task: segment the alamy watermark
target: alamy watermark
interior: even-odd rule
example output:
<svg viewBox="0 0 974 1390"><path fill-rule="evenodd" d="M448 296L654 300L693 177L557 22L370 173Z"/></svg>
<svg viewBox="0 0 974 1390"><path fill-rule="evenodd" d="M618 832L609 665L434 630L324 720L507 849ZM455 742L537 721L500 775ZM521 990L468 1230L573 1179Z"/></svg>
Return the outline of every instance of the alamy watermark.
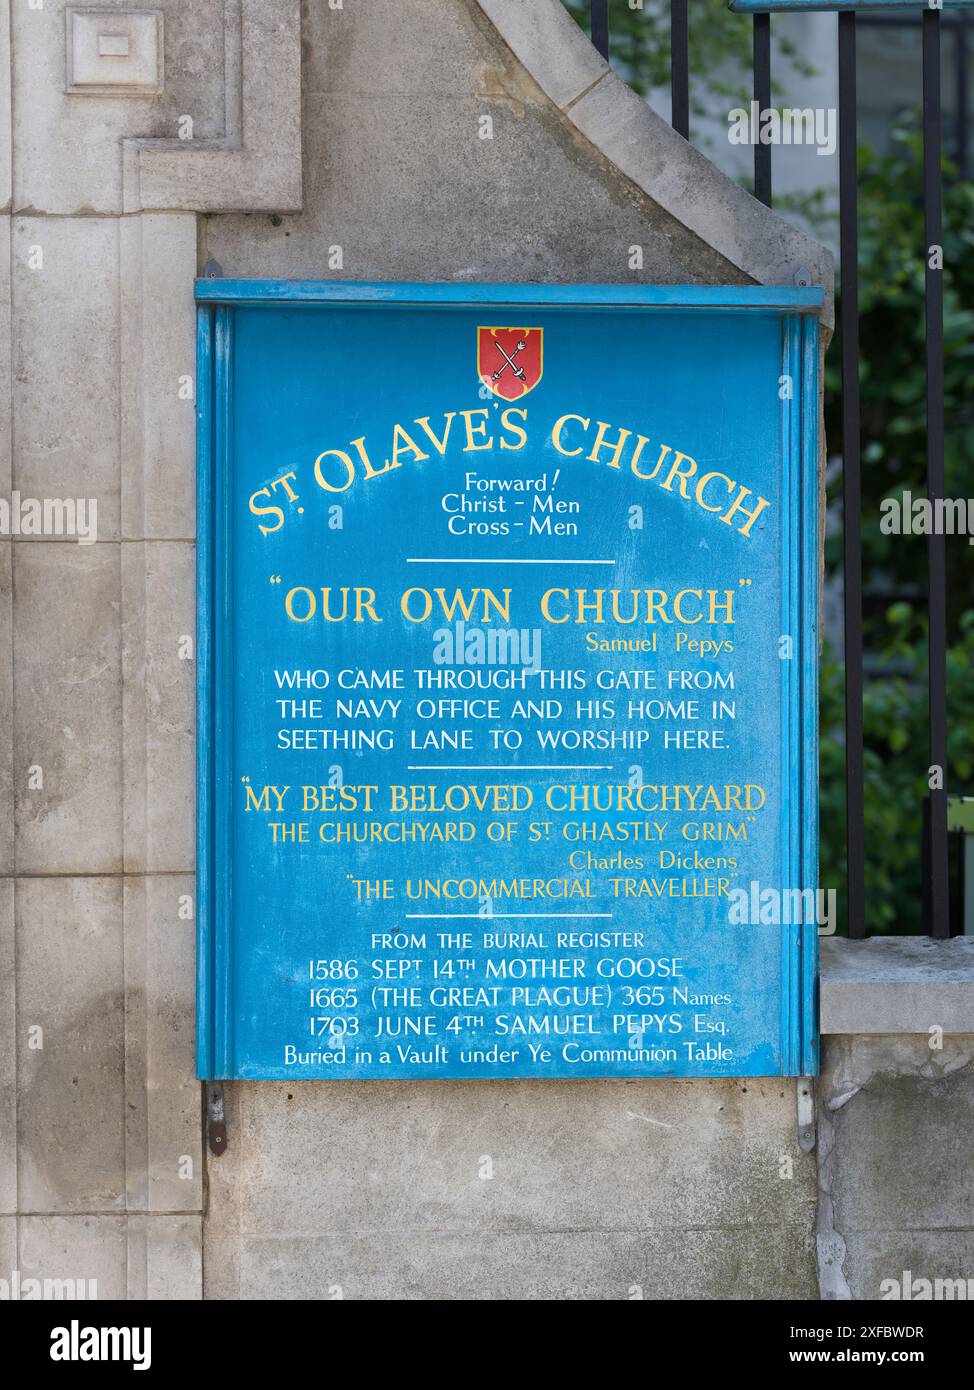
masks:
<svg viewBox="0 0 974 1390"><path fill-rule="evenodd" d="M884 1301L974 1301L974 1278L948 1278L936 1277L932 1279L915 1276L910 1270L904 1270L899 1278L894 1277L881 1280L879 1298Z"/></svg>
<svg viewBox="0 0 974 1390"><path fill-rule="evenodd" d="M44 498L25 497L15 489L8 498L0 496L0 536L74 536L79 544L93 544L97 539L97 498Z"/></svg>
<svg viewBox="0 0 974 1390"><path fill-rule="evenodd" d="M885 497L880 504L880 532L885 535L968 535L968 544L974 544L974 499L914 497L908 489L899 497Z"/></svg>
<svg viewBox="0 0 974 1390"><path fill-rule="evenodd" d="M56 1327L51 1332L50 1360L55 1361L91 1362L123 1361L132 1363L132 1369L136 1371L148 1370L151 1366L151 1330L150 1326L138 1327L96 1326L83 1325L76 1319L72 1319L68 1325Z"/></svg>
<svg viewBox="0 0 974 1390"><path fill-rule="evenodd" d="M13 1270L8 1278L0 1278L0 1301L97 1301L97 1283L96 1279L56 1278L24 1276L20 1270Z"/></svg>
<svg viewBox="0 0 974 1390"><path fill-rule="evenodd" d="M815 147L818 156L834 155L837 145L837 114L835 108L762 108L759 101L752 99L749 108L737 107L728 112L728 141L734 145L806 145Z"/></svg>
<svg viewBox="0 0 974 1390"><path fill-rule="evenodd" d="M836 929L836 893L835 889L783 888L764 886L757 880L752 880L747 887L735 887L728 891L727 921L732 925L817 925L820 935L833 935Z"/></svg>

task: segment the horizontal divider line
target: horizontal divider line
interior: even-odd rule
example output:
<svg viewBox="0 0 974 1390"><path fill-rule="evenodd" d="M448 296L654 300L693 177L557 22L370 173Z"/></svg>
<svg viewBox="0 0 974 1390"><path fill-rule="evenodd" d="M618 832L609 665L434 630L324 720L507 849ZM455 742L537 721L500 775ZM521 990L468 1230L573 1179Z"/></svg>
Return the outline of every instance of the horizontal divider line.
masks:
<svg viewBox="0 0 974 1390"><path fill-rule="evenodd" d="M407 558L406 564L504 564L585 565L615 566L616 560L566 559L472 558Z"/></svg>
<svg viewBox="0 0 974 1390"><path fill-rule="evenodd" d="M510 918L535 919L612 919L613 913L551 913L547 914L523 913L493 913L489 914L473 913L435 913L431 914L407 913L403 915L407 920L460 919L480 919L486 921Z"/></svg>

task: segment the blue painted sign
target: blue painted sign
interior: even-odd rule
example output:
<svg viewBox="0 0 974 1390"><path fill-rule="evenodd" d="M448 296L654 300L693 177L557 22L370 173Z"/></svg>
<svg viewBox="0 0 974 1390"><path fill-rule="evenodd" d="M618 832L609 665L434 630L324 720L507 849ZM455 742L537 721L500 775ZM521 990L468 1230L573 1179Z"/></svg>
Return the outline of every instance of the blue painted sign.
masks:
<svg viewBox="0 0 974 1390"><path fill-rule="evenodd" d="M198 1071L207 1078L791 1076L816 1070L817 835L818 291L814 289L381 285L199 281L199 650Z"/></svg>

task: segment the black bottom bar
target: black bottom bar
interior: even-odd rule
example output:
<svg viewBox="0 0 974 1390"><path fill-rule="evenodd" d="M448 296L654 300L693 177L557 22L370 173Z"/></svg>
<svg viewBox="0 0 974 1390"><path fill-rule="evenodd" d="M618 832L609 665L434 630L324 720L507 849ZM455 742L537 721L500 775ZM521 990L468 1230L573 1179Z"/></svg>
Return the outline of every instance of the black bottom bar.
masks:
<svg viewBox="0 0 974 1390"><path fill-rule="evenodd" d="M376 1317L354 1309L374 1297L368 1287L341 1289L339 1269L331 1286L309 1279L304 1298L313 1301L317 1337L294 1337L295 1306L287 1299L265 1302L220 1302L216 1320L212 1303L62 1302L7 1304L6 1333L28 1383L62 1372L69 1382L87 1369L95 1382L117 1374L130 1384L135 1369L169 1386L192 1375L192 1364L201 1365L194 1343L210 1349L205 1358L209 1383L232 1384L253 1373L255 1350L272 1342L287 1348L280 1373L297 1380L321 1375L320 1333L369 1326ZM859 1364L889 1366L912 1365L928 1372L954 1373L968 1351L966 1303L922 1301L924 1288L911 1276L902 1302L890 1294L861 1308L857 1302L673 1299L673 1289L639 1290L640 1300L663 1305L668 1328L686 1335L700 1366L719 1368L737 1377L763 1371L779 1376L796 1365L818 1365L824 1369ZM442 1301L442 1282L430 1277L431 1293L423 1294L423 1267L415 1267L409 1290L390 1284L385 1300L410 1302L410 1318L426 1322L420 1305ZM102 1343L89 1329L118 1329L105 1340L132 1359L75 1361L73 1366L52 1358L51 1352L71 1355ZM639 1287L635 1277L630 1287L614 1282L588 1296L614 1302L631 1301ZM483 1301L523 1301L484 1279ZM539 1277L537 1299L552 1298ZM904 1271L891 1272L891 1283L902 1286ZM701 1345L700 1326L706 1325L707 1345Z"/></svg>

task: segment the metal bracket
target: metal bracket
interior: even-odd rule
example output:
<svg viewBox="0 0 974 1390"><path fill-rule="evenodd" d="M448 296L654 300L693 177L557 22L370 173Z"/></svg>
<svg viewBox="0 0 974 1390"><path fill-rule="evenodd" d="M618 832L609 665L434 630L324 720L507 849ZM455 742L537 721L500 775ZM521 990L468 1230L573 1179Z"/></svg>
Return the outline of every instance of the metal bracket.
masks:
<svg viewBox="0 0 974 1390"><path fill-rule="evenodd" d="M223 271L222 267L218 261L214 259L210 259L205 265L203 269L203 277L211 279L219 278L223 278Z"/></svg>
<svg viewBox="0 0 974 1390"><path fill-rule="evenodd" d="M798 1077L796 1084L798 1139L801 1150L806 1153L812 1152L816 1144L815 1103L813 1077Z"/></svg>
<svg viewBox="0 0 974 1390"><path fill-rule="evenodd" d="M796 287L807 287L811 285L812 281L812 272L807 268L802 267L797 270L794 277Z"/></svg>
<svg viewBox="0 0 974 1390"><path fill-rule="evenodd" d="M223 1156L227 1147L227 1131L225 1119L224 1092L222 1081L210 1081L206 1083L207 1134L210 1152L215 1156Z"/></svg>

